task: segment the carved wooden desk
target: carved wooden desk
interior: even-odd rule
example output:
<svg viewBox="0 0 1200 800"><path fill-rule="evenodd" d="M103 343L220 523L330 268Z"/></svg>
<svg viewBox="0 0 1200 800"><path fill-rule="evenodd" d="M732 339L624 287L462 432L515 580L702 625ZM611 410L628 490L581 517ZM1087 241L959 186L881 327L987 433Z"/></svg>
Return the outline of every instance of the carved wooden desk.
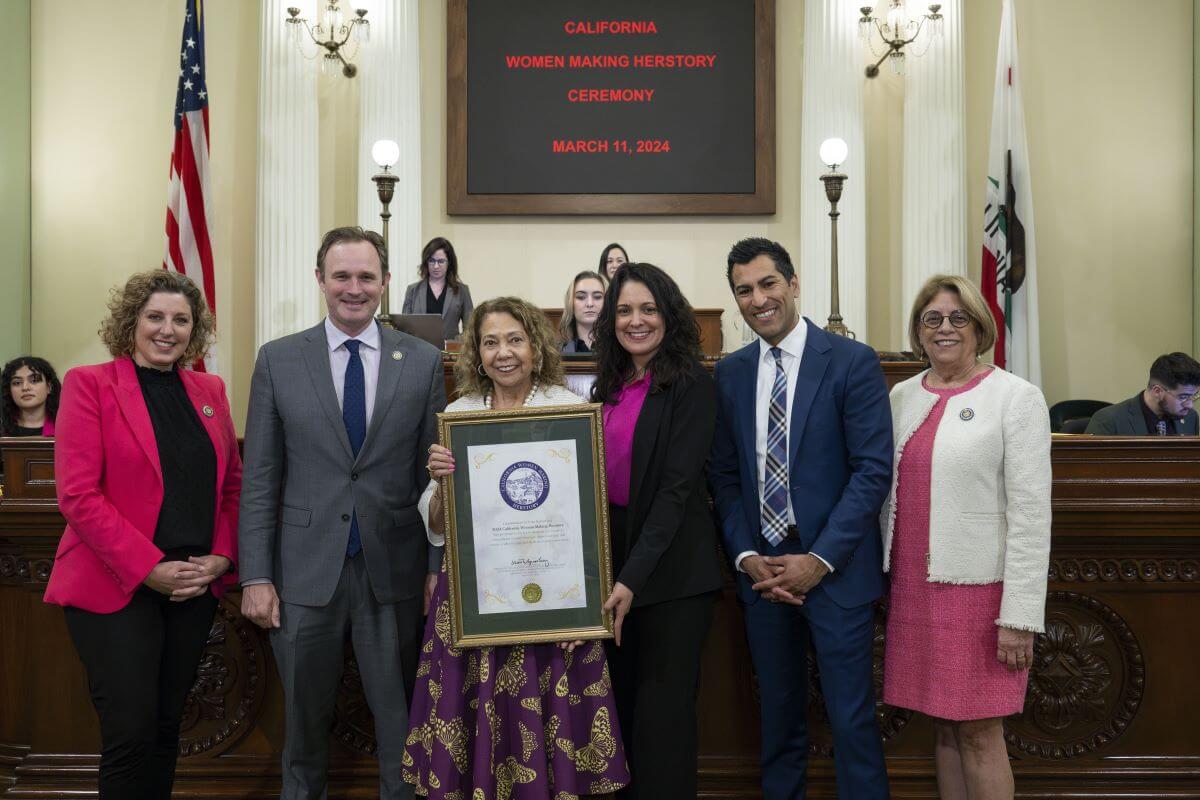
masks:
<svg viewBox="0 0 1200 800"><path fill-rule="evenodd" d="M1039 637L1026 709L1007 726L1019 797L1085 797L1200 798L1200 678L1200 440L1067 438L1054 439L1054 523L1047 634ZM99 736L84 673L68 638L61 611L40 601L63 521L44 483L31 491L9 493L0 503L0 790L4 798L94 797ZM177 798L278 797L283 712L278 679L265 634L240 618L236 595L221 604L184 717ZM738 606L727 586L707 646L701 691L701 797L758 798L758 738L755 687ZM371 724L353 660L349 658L334 725L330 796L364 798L377 795ZM929 723L905 712L880 705L878 719L885 736L894 797L935 798ZM819 690L812 684L811 717L817 720L810 771L810 797L834 797L833 773ZM34 462L29 474L36 477L51 454L52 442L26 439L6 450L6 460Z"/></svg>

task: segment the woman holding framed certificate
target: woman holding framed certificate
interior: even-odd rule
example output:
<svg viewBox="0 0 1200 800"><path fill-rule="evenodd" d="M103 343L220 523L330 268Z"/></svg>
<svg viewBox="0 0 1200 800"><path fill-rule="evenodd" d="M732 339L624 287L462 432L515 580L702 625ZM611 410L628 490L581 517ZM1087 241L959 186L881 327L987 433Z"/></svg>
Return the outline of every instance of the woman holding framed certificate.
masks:
<svg viewBox="0 0 1200 800"><path fill-rule="evenodd" d="M454 647L449 575L444 564L431 601L410 717L411 727L404 758L403 777L427 798L520 797L552 798L607 793L625 786L629 781L605 650L600 640L569 649L552 643L475 647ZM582 404L582 400L563 386L563 372L556 339L542 311L518 298L502 297L479 304L467 324L455 372L460 397L447 407L446 413ZM447 528L440 480L456 473L452 450L433 444L426 467L433 478L418 503L432 543L442 545Z"/></svg>
<svg viewBox="0 0 1200 800"><path fill-rule="evenodd" d="M615 647L609 648L618 712L632 774L630 797L668 800L696 797L697 759L696 704L701 656L721 581L716 531L707 498L704 468L715 430L717 410L714 381L700 364L699 330L689 303L666 272L649 264L628 262L615 275L596 326L597 377L592 400L604 404L604 435L615 585L605 608L615 612Z"/></svg>

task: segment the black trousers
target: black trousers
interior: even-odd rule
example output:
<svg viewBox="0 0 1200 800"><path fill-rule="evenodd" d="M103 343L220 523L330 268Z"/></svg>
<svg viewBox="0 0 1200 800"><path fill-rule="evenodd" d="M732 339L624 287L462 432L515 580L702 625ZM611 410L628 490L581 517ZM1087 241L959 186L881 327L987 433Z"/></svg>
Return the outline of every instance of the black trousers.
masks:
<svg viewBox="0 0 1200 800"><path fill-rule="evenodd" d="M693 800L697 795L697 724L696 709L702 652L714 616L716 592L633 608L623 622L621 647L609 639L607 649L619 722L631 773L631 785L616 795L624 800ZM615 576L623 561L624 509L611 505Z"/></svg>
<svg viewBox="0 0 1200 800"><path fill-rule="evenodd" d="M104 800L169 800L175 772L181 718L211 626L217 602L210 592L183 602L172 602L165 596L141 586L127 606L111 614L99 614L69 607L65 609L67 627L88 676L91 696L100 720L102 747L99 775L99 797Z"/></svg>

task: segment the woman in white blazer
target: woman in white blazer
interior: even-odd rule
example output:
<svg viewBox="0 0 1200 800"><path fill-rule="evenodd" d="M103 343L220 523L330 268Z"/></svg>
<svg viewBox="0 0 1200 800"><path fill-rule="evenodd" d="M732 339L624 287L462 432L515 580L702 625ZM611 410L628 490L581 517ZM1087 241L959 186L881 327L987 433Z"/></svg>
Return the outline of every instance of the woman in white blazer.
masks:
<svg viewBox="0 0 1200 800"><path fill-rule="evenodd" d="M1039 388L979 359L996 344L996 326L980 291L964 277L939 275L931 278L917 294L908 323L913 352L928 361L929 369L893 388L891 396L895 441L893 486L882 512L884 567L891 575L884 676L884 702L930 715L935 727L935 761L941 797L1011 798L1015 792L1003 736L1002 717L1022 710L1032 660L1034 633L1043 631L1049 550L1051 480L1049 414Z"/></svg>

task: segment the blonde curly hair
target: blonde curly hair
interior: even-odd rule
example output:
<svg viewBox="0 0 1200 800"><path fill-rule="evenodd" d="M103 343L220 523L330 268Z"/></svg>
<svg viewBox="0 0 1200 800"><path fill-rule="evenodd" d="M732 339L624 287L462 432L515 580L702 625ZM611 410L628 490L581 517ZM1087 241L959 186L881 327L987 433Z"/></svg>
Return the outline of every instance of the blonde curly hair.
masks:
<svg viewBox="0 0 1200 800"><path fill-rule="evenodd" d="M112 357L132 356L135 350L135 334L140 313L154 293L182 294L188 300L193 320L193 327L187 347L177 363L189 365L206 354L215 337L215 318L209 309L200 288L186 275L163 269L155 269L133 274L122 288L113 287L108 305L109 315L101 324L98 333Z"/></svg>
<svg viewBox="0 0 1200 800"><path fill-rule="evenodd" d="M480 368L482 364L479 348L480 332L483 320L491 313L506 313L518 321L528 334L533 356L532 381L542 387L564 385L564 375L557 337L541 309L519 298L513 297L501 297L486 301L476 306L464 329L461 349L455 365L456 390L460 396L474 395L483 397L492 391L494 382Z"/></svg>

